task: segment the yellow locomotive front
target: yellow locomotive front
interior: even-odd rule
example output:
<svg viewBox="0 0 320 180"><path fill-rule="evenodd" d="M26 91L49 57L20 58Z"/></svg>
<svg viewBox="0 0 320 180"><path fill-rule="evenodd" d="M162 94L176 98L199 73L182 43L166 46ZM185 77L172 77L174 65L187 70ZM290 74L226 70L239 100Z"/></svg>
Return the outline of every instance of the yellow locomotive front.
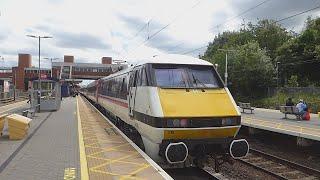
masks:
<svg viewBox="0 0 320 180"><path fill-rule="evenodd" d="M245 156L248 151L248 143L244 140L234 140L241 126L241 115L228 89L224 85L219 75L212 65L186 64L188 65L178 64L153 64L150 72L154 85L156 86L163 117L159 119L162 125L163 138L159 146L159 155L168 162L172 164L178 164L186 161L188 157L192 157L194 163L200 165L207 155L229 155L234 158Z"/></svg>

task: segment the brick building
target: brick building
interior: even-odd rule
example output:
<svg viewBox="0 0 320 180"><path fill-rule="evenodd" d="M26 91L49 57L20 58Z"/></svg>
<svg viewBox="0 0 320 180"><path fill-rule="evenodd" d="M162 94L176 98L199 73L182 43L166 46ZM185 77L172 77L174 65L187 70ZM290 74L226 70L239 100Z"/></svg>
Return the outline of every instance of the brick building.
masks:
<svg viewBox="0 0 320 180"><path fill-rule="evenodd" d="M76 79L98 79L109 75L124 68L125 65L116 64L112 64L112 57L102 57L101 64L97 63L74 63L74 57L69 55L64 55L64 62L52 62L52 68L41 68L41 79L51 78L51 69L53 78L61 79L69 81L73 81ZM7 79L12 79L12 84L16 85L16 89L23 90L27 90L29 80L33 79L38 78L38 67L32 67L32 58L30 54L18 54L18 66L10 68L0 68L0 78Z"/></svg>

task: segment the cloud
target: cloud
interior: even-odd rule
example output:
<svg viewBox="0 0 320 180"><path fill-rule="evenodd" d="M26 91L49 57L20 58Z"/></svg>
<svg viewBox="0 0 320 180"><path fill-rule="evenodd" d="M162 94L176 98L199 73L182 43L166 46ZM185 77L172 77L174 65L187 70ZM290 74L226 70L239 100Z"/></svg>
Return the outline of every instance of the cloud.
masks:
<svg viewBox="0 0 320 180"><path fill-rule="evenodd" d="M255 22L259 19L271 19L278 20L283 18L288 17L294 14L299 13L312 8L320 4L318 0L310 0L306 1L296 0L271 0L245 14L241 17L239 19L243 18L247 21L251 21ZM307 16L315 14L316 12L320 12L320 10L316 10L294 17L280 23L284 26L288 28L293 28L299 31L303 25L305 20L306 20ZM259 4L260 1L258 2L254 0L247 0L245 1L236 1L231 4L233 10L235 14L239 14L249 8Z"/></svg>
<svg viewBox="0 0 320 180"><path fill-rule="evenodd" d="M149 35L163 27L164 25L160 23L155 20L151 20L148 26L147 24L149 20L145 20L145 21L137 17L132 17L124 15L118 15L119 19L126 24L126 25L133 36L137 34L140 30L143 30L139 33L139 37L145 38L145 40L148 36L149 33Z"/></svg>
<svg viewBox="0 0 320 180"><path fill-rule="evenodd" d="M103 42L101 38L96 36L85 33L80 33L62 32L57 32L53 33L54 38L55 36L56 41L56 45L63 48L83 49L107 49L111 47L111 45L104 42Z"/></svg>

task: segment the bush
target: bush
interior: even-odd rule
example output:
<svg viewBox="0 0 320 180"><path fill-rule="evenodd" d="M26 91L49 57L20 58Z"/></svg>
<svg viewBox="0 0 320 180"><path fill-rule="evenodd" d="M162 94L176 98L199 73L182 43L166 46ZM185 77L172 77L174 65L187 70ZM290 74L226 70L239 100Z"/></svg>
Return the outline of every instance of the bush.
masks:
<svg viewBox="0 0 320 180"><path fill-rule="evenodd" d="M281 92L279 92L274 96L266 98L259 99L252 102L253 105L257 107L272 109L278 109L279 105L284 105L286 101L290 96L295 104L298 103L299 99L303 99L308 105L308 106L312 113L316 113L320 112L320 94L313 94L297 93L289 95Z"/></svg>

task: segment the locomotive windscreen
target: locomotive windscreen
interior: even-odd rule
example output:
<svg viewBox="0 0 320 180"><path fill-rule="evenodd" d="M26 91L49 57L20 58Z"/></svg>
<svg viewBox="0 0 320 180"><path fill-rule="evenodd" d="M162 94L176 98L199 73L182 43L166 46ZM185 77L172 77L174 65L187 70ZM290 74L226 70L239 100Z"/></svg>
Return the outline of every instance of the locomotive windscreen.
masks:
<svg viewBox="0 0 320 180"><path fill-rule="evenodd" d="M167 88L222 88L223 84L219 78L216 72L212 66L192 65L153 65L155 80L157 86Z"/></svg>

